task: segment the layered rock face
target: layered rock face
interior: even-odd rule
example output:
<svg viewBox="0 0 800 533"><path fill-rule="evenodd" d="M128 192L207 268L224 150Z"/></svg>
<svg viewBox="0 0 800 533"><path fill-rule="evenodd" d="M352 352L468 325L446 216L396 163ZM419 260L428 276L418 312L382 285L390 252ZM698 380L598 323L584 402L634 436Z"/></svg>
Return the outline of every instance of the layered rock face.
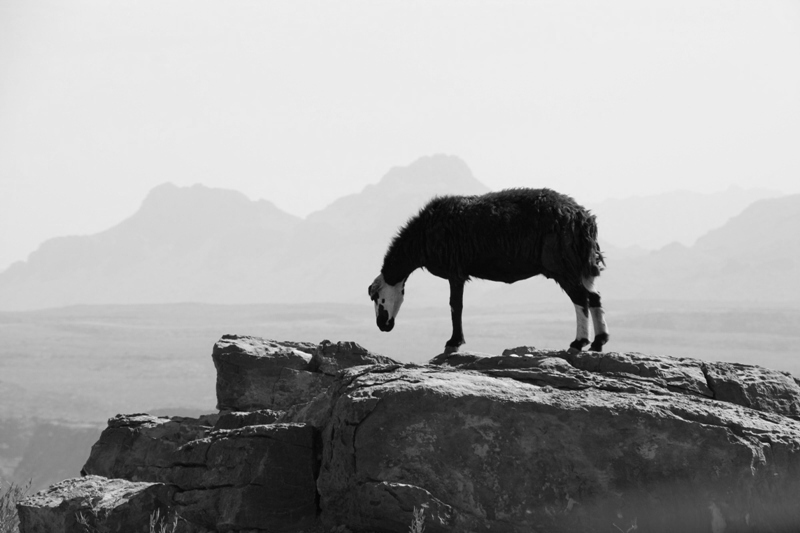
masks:
<svg viewBox="0 0 800 533"><path fill-rule="evenodd" d="M193 419L131 415L114 417L94 448L83 472L87 477L54 487L21 503L22 532L75 531L74 514L95 510L94 499L75 496L74 485L82 483L134 483L138 508L179 516L177 531L407 532L415 510L423 512L426 532L605 532L609 531L688 532L800 531L800 387L791 375L751 366L629 353L568 353L520 347L495 356L465 352L438 356L427 365L400 364L351 343L295 343L226 335L214 346L219 414ZM118 506L98 514L97 531L112 531L127 518L129 531L138 530Z"/></svg>
<svg viewBox="0 0 800 533"><path fill-rule="evenodd" d="M93 449L90 457L83 469L85 473L134 481L158 482L175 489L173 506L187 523L213 531L264 529L272 531L291 531L314 524L317 510L315 483L318 469L318 448L313 427L305 424L262 423L274 417L269 411L209 417L205 420L156 418L147 415L119 416L109 421L109 426ZM203 423L212 421L216 427L233 425L233 429L217 430ZM236 428L236 422L255 424Z"/></svg>

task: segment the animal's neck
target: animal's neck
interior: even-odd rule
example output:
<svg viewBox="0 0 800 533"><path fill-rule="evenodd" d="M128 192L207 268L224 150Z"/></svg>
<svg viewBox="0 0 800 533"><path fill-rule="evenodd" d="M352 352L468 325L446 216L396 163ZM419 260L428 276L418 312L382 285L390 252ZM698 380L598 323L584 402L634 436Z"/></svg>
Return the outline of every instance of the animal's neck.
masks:
<svg viewBox="0 0 800 533"><path fill-rule="evenodd" d="M394 285L404 280L416 269L422 267L424 263L422 258L423 248L422 244L419 240L415 238L415 234L408 226L398 234L392 242L384 258L384 262L381 271L387 284Z"/></svg>

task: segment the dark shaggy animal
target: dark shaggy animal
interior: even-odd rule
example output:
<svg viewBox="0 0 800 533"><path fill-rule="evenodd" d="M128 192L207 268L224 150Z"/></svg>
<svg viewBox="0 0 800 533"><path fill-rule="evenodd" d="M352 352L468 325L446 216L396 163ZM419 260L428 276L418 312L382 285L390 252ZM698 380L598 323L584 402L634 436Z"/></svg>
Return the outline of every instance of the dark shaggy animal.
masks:
<svg viewBox="0 0 800 533"><path fill-rule="evenodd" d="M599 352L609 337L599 294L594 288L594 281L605 263L598 244L595 217L571 198L548 189L511 189L478 196L447 196L434 198L403 226L388 248L380 274L369 287L369 295L374 302L378 328L390 332L404 297L404 285L410 273L423 267L433 274L449 281L452 324L452 335L446 344L445 351L456 351L465 341L462 328L463 293L465 282L472 277L508 283L512 283L541 274L559 284L575 305L577 329L576 339L570 344L570 351L579 351L589 344L589 314L593 321L595 336L590 349Z"/></svg>

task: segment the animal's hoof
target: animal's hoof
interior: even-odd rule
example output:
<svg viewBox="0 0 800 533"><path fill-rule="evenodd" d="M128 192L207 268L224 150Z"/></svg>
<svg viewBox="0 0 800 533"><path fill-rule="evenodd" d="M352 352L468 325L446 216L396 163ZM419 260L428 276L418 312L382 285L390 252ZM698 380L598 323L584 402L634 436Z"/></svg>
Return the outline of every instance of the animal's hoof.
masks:
<svg viewBox="0 0 800 533"><path fill-rule="evenodd" d="M457 353L459 350L460 346L454 346L446 345L444 349L444 354L448 354Z"/></svg>
<svg viewBox="0 0 800 533"><path fill-rule="evenodd" d="M585 339L577 339L572 342L569 347L568 353L573 354L579 353L583 348L589 344L589 340L584 338Z"/></svg>
<svg viewBox="0 0 800 533"><path fill-rule="evenodd" d="M602 333L595 336L595 338L590 347L590 351L601 352L603 351L603 346L609 341L609 337L608 333Z"/></svg>

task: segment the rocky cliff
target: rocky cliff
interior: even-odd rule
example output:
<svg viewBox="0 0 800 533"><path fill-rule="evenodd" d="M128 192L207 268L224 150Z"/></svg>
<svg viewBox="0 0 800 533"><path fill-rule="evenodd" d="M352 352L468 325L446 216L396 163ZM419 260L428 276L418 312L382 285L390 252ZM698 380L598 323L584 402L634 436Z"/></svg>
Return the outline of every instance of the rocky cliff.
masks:
<svg viewBox="0 0 800 533"><path fill-rule="evenodd" d="M19 506L22 533L147 531L151 520L181 532L241 531L256 532L408 532L415 511L423 513L426 532L607 532L611 531L686 532L779 532L800 530L800 385L791 375L754 366L632 353L568 353L521 347L494 356L469 352L437 356L426 365L401 364L351 343L279 342L252 337L224 336L213 348L219 413L197 418L161 418L143 414L115 416L93 448L80 478L70 479L24 500Z"/></svg>

